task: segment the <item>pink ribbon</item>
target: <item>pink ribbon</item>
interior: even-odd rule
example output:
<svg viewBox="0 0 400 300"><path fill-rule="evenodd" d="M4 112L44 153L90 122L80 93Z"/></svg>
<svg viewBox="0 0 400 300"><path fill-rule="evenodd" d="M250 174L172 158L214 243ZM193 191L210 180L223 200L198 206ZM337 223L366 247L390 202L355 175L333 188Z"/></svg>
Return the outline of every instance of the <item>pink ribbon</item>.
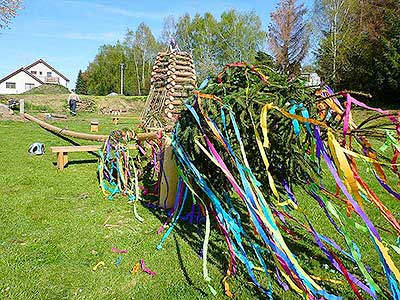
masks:
<svg viewBox="0 0 400 300"><path fill-rule="evenodd" d="M359 101L354 98L349 94L346 94L346 100L347 98L343 127L343 131L344 135L346 135L348 130L349 124L350 115L351 105L354 104L361 107L366 109L375 111L385 115L388 116L389 120L394 123L398 125L398 121L395 116L391 115L389 111L380 109L379 108L375 108L368 106L362 102ZM397 134L400 134L399 130Z"/></svg>
<svg viewBox="0 0 400 300"><path fill-rule="evenodd" d="M155 272L152 271L146 267L143 259L141 259L140 262L142 271L147 273L151 276L154 277L156 275Z"/></svg>
<svg viewBox="0 0 400 300"><path fill-rule="evenodd" d="M130 251L126 250L120 250L114 247L110 250L113 250L111 251L118 254L127 253Z"/></svg>

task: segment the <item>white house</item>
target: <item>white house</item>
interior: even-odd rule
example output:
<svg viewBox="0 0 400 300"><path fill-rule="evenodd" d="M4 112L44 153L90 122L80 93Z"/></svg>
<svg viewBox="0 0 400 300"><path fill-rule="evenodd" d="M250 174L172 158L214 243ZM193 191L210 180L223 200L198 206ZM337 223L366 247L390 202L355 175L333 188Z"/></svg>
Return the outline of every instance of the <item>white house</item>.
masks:
<svg viewBox="0 0 400 300"><path fill-rule="evenodd" d="M25 67L23 67L0 79L0 94L19 94L39 86L43 84L59 84L68 87L69 79L50 65L43 60L40 59Z"/></svg>

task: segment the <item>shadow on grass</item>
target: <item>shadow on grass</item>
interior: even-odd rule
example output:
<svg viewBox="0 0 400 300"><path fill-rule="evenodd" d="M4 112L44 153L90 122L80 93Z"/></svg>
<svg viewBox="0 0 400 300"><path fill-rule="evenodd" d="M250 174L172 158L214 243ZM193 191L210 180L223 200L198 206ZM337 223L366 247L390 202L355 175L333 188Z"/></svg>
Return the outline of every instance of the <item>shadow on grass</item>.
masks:
<svg viewBox="0 0 400 300"><path fill-rule="evenodd" d="M65 168L71 165L78 165L85 164L96 163L99 161L96 159L85 159L81 160L76 160L68 161L68 163L63 167ZM56 166L57 166L57 162L53 162L53 165Z"/></svg>
<svg viewBox="0 0 400 300"><path fill-rule="evenodd" d="M186 281L190 286L195 287L193 288L203 296L207 296L209 295L195 285L191 279L183 262L183 261L179 244L177 238L176 240L176 236L174 236L174 240L178 258L179 264Z"/></svg>
<svg viewBox="0 0 400 300"><path fill-rule="evenodd" d="M195 286L183 262L180 245L176 237L177 234L196 253L201 257L204 237L205 223L193 224L192 225L185 221L180 220L175 226L173 230L173 236L181 271L184 276L187 283L199 292L203 296L208 295L205 291ZM229 268L229 252L222 234L220 234L215 220L211 217L211 234L208 247L208 255L207 257L208 265L212 265L221 271L221 281L224 276L224 272ZM240 294L244 294L259 299L268 299L268 297L264 294L254 285L250 282L251 280L244 265L237 259L237 275L230 280L231 290L236 299L240 299ZM301 243L296 242L288 237L285 240L288 246L296 254L311 257L320 264L329 263L327 259L309 248L305 245L312 245L314 242L304 235L298 235ZM163 224L167 218L166 209L148 207L143 205ZM266 254L264 258L269 270L275 270L275 265L270 255ZM262 273L256 272L256 276L262 286L268 286L266 276ZM243 217L243 227L246 232L252 233L253 229L246 217ZM254 262L258 261L249 245L245 245L246 251L250 259ZM263 246L263 243L258 236L253 236L255 242ZM325 285L326 290L335 294L334 289ZM273 298L278 300L282 298L274 292ZM310 269L306 265L304 268L306 272ZM281 289L276 284L274 290ZM219 283L223 286L222 282Z"/></svg>

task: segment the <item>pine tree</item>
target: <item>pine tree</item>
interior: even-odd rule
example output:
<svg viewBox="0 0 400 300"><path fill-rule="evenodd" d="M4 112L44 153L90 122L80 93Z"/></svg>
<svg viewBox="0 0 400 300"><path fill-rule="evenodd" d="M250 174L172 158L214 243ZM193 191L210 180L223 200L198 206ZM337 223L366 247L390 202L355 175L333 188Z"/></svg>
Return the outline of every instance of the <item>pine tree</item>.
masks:
<svg viewBox="0 0 400 300"><path fill-rule="evenodd" d="M269 27L268 42L278 67L283 73L289 75L299 73L301 63L306 56L309 46L309 34L308 23L306 22L305 17L307 10L303 4L298 5L296 0L280 0L276 10L271 15L271 23Z"/></svg>
<svg viewBox="0 0 400 300"><path fill-rule="evenodd" d="M86 81L84 77L84 72L83 74L81 70L79 70L77 79L76 84L76 93L79 94L86 95L87 93L87 86Z"/></svg>

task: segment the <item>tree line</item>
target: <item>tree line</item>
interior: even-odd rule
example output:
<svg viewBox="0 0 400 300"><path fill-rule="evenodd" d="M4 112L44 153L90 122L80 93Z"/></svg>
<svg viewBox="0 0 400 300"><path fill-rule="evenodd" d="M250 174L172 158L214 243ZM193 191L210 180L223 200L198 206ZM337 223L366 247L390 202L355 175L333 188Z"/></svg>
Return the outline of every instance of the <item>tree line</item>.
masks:
<svg viewBox="0 0 400 300"><path fill-rule="evenodd" d="M264 30L259 16L254 12L241 12L230 10L222 13L218 19L210 12L193 16L185 14L176 19L171 16L165 18L161 36L157 39L146 24L141 23L135 31L128 29L123 40L113 45L103 45L94 59L84 72L80 72L77 82L77 92L102 95L112 92L120 92L120 63L125 65L124 94L129 95L145 95L149 92L152 67L158 51L165 51L171 39L175 39L181 50L192 53L199 80L219 71L225 64L238 61L254 62L257 55L267 57L273 67L290 77L306 71L318 73L323 81L337 89L349 88L367 92L382 100L395 103L400 97L400 4L398 0L315 0L312 9L308 11L303 3L297 0L280 0L272 13L268 27Z"/></svg>

